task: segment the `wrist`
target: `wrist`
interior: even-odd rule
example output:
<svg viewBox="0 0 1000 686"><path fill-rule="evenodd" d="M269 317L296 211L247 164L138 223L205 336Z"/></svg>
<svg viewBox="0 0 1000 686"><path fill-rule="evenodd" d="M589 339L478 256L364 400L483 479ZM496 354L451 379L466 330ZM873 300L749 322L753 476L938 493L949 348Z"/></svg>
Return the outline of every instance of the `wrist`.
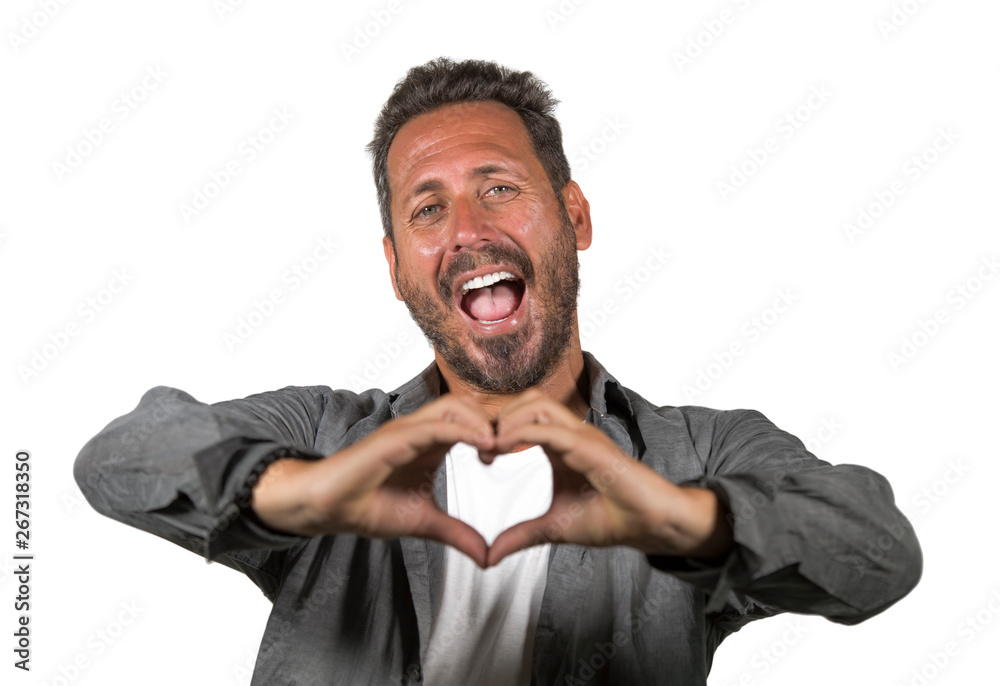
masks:
<svg viewBox="0 0 1000 686"><path fill-rule="evenodd" d="M656 554L705 559L723 558L731 549L733 544L732 532L725 515L725 507L713 490L695 487L679 487L669 483L673 492L670 497L663 499L668 505L654 528L655 550L646 551Z"/></svg>
<svg viewBox="0 0 1000 686"><path fill-rule="evenodd" d="M261 475L251 492L250 508L260 521L270 528L295 534L308 535L316 533L308 486L313 480L309 477L318 463L293 457L285 457L272 462Z"/></svg>

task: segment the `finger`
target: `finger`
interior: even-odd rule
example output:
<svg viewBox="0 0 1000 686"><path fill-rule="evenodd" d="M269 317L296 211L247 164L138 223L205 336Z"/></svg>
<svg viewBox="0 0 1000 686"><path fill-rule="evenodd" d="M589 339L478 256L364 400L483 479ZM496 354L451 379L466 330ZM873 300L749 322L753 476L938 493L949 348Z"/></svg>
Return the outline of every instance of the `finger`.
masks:
<svg viewBox="0 0 1000 686"><path fill-rule="evenodd" d="M484 464L489 465L493 463L500 452L495 450L479 450L479 458Z"/></svg>
<svg viewBox="0 0 1000 686"><path fill-rule="evenodd" d="M341 494L336 498L356 498L375 491L384 485L396 482L408 483L412 479L420 479L419 471L434 473L445 458L448 448L458 442L469 442L474 444L478 437L469 428L441 421L394 427L393 431L371 436L343 451L328 458L332 467L327 480L331 493Z"/></svg>
<svg viewBox="0 0 1000 686"><path fill-rule="evenodd" d="M479 448L488 450L493 448L495 440L495 428L493 422L481 407L469 398L453 398L449 403L443 404L427 417L414 415L414 419L421 421L436 421L447 422L468 427L471 433L462 441Z"/></svg>
<svg viewBox="0 0 1000 686"><path fill-rule="evenodd" d="M498 414L498 418L502 416L516 412L528 405L530 405L542 399L549 398L544 393L535 388L531 388L516 396L503 406Z"/></svg>
<svg viewBox="0 0 1000 686"><path fill-rule="evenodd" d="M414 531L414 535L433 540L449 545L471 558L479 567L485 569L487 565L488 555L488 547L485 540L480 533L469 525L446 514L436 507L432 507L426 514L421 525Z"/></svg>
<svg viewBox="0 0 1000 686"><path fill-rule="evenodd" d="M508 556L521 550L537 545L553 542L560 542L562 532L549 511L540 517L518 523L500 533L489 548L488 566L494 566Z"/></svg>
<svg viewBox="0 0 1000 686"><path fill-rule="evenodd" d="M495 447L495 439L490 429L473 427L464 424L451 422L446 419L434 419L415 423L407 423L398 427L392 432L380 437L383 442L373 451L379 454L384 465L391 469L407 464L426 454L429 449L438 448L439 454L434 462L439 463L449 448L460 441L481 449L489 450Z"/></svg>
<svg viewBox="0 0 1000 686"><path fill-rule="evenodd" d="M422 421L437 419L467 425L474 428L487 430L491 435L493 431L493 423L481 406L469 397L447 394L421 408L410 416L411 420Z"/></svg>
<svg viewBox="0 0 1000 686"><path fill-rule="evenodd" d="M590 431L577 428L567 428L550 424L526 424L497 437L497 449L503 451L507 446L522 443L535 443L541 445L553 462L554 467L558 465L555 457L568 468L585 476L589 479L609 469L620 475L636 462L622 452L613 442L597 430Z"/></svg>
<svg viewBox="0 0 1000 686"><path fill-rule="evenodd" d="M524 443L537 444L560 453L570 451L576 448L578 441L576 430L553 424L543 424L525 423L498 434L495 440L497 452L506 452L515 446Z"/></svg>
<svg viewBox="0 0 1000 686"><path fill-rule="evenodd" d="M566 407L537 391L533 391L529 394L524 394L503 409L497 420L497 434L501 434L517 428L525 424L555 424L567 427L575 427L581 424L581 420Z"/></svg>
<svg viewBox="0 0 1000 686"><path fill-rule="evenodd" d="M495 448L495 436L492 431L492 427L472 426L461 423L456 423L446 418L424 421L406 427L413 445L422 448L428 448L434 445L449 447L459 442L464 442L477 448L487 450Z"/></svg>

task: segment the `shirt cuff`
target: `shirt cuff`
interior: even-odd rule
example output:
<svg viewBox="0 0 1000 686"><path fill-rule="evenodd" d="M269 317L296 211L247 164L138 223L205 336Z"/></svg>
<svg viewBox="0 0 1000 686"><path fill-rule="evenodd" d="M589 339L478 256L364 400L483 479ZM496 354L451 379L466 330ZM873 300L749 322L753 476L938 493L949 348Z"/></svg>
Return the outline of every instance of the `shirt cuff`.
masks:
<svg viewBox="0 0 1000 686"><path fill-rule="evenodd" d="M753 578L754 572L753 562L756 555L739 540L742 533L737 526L732 515L731 495L720 481L705 477L678 485L699 487L713 491L719 499L733 529L733 547L723 559L710 560L664 555L646 555L651 567L672 575L708 593L706 612L718 612L725 606L729 595L737 588L745 585Z"/></svg>
<svg viewBox="0 0 1000 686"><path fill-rule="evenodd" d="M254 549L282 549L291 547L309 538L272 529L261 522L251 508L251 498L253 489L267 468L276 461L285 458L318 460L324 457L318 453L258 439L234 438L216 444L196 454L194 458L205 494L215 494L209 503L211 515L208 529L201 538L202 554L209 562L230 551Z"/></svg>

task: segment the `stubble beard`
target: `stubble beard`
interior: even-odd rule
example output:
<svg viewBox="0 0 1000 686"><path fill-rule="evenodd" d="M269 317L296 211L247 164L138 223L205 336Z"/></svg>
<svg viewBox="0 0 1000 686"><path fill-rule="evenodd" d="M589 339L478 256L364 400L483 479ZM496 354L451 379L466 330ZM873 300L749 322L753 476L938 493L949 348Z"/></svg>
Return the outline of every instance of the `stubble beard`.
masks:
<svg viewBox="0 0 1000 686"><path fill-rule="evenodd" d="M572 336L579 289L579 263L572 224L564 213L562 229L554 248L543 257L537 269L533 269L526 255L514 248L489 244L475 255L459 256L440 280L438 292L433 295L421 290L396 273L397 284L412 317L451 370L463 381L483 391L502 393L517 393L538 385L549 376L566 353ZM469 332L464 323L455 323L452 311L455 307L450 288L451 274L469 269L466 265L474 261L485 262L507 261L517 266L525 277L526 291L534 295L535 316L512 332L493 336L480 336ZM460 342L463 329L471 339L471 345L479 354L475 355ZM540 336L535 347L530 344L540 326Z"/></svg>

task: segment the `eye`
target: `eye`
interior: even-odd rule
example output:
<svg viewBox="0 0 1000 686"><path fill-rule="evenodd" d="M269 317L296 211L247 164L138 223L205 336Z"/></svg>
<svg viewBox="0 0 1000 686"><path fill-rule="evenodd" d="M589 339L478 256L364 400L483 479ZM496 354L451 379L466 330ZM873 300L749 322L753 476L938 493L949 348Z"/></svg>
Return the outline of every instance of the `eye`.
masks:
<svg viewBox="0 0 1000 686"><path fill-rule="evenodd" d="M519 193L518 189L512 186L502 184L490 188L484 195L490 197L497 199L509 199L514 197Z"/></svg>
<svg viewBox="0 0 1000 686"><path fill-rule="evenodd" d="M428 205L420 208L414 216L415 219L420 218L428 218L436 214L440 211L440 206L436 204L432 205Z"/></svg>

